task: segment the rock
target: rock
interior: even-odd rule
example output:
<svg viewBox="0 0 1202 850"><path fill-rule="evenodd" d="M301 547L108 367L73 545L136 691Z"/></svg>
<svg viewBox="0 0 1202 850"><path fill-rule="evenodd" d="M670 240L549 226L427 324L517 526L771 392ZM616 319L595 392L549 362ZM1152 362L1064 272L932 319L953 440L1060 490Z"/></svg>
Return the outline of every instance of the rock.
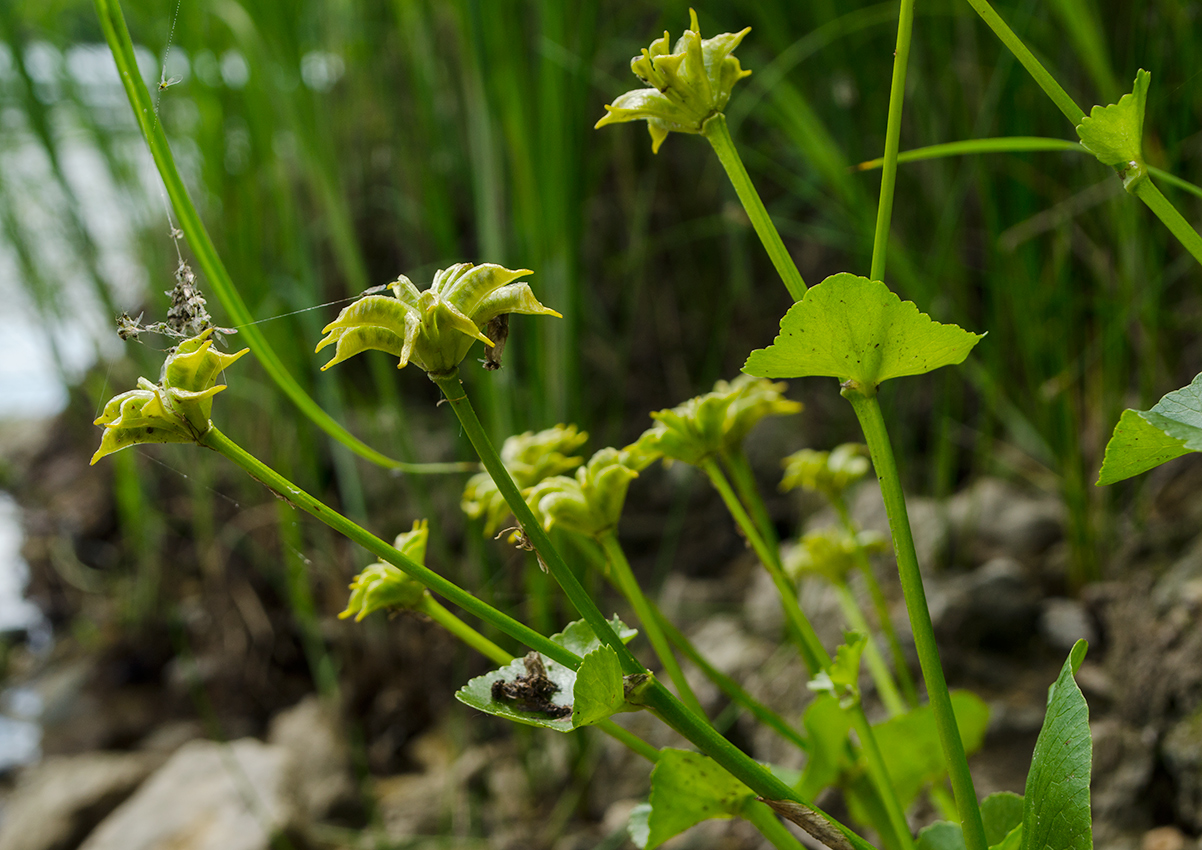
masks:
<svg viewBox="0 0 1202 850"><path fill-rule="evenodd" d="M979 563L1002 555L1025 561L1043 552L1063 537L1063 507L1059 499L1050 496L1032 495L1007 482L992 478L982 478L947 501L946 510L956 560L968 563Z"/></svg>
<svg viewBox="0 0 1202 850"><path fill-rule="evenodd" d="M284 792L287 750L251 739L242 739L229 744L195 740L183 746L128 799L102 822L81 846L81 850L270 850L272 837L284 827L289 814Z"/></svg>
<svg viewBox="0 0 1202 850"><path fill-rule="evenodd" d="M1176 785L1176 810L1179 821L1197 830L1202 828L1202 710L1174 724L1161 742L1161 756Z"/></svg>
<svg viewBox="0 0 1202 850"><path fill-rule="evenodd" d="M351 775L349 751L336 714L326 707L316 694L311 694L292 707L279 713L272 719L268 734L268 743L284 748L288 755L287 771L289 792L296 801L298 808L308 819L319 820L338 810L353 806L357 798L356 789Z"/></svg>
<svg viewBox="0 0 1202 850"><path fill-rule="evenodd" d="M1165 826L1152 829L1146 832L1141 839L1140 850L1187 850L1188 839L1180 830L1172 826Z"/></svg>
<svg viewBox="0 0 1202 850"><path fill-rule="evenodd" d="M482 747L469 748L456 758L452 756L451 744L439 730L433 730L420 737L411 747L413 756L425 769L421 772L379 778L374 781L376 812L385 836L398 841L421 835L439 834L451 813L466 805L467 781L499 758L499 752L496 748Z"/></svg>
<svg viewBox="0 0 1202 850"><path fill-rule="evenodd" d="M1040 632L1051 648L1067 654L1072 648L1078 639L1086 639L1090 645L1095 645L1097 641L1096 630L1084 604L1078 600L1056 597L1045 599L1040 614Z"/></svg>
<svg viewBox="0 0 1202 850"><path fill-rule="evenodd" d="M1186 552L1161 576L1152 589L1152 600L1162 612L1178 604L1184 604L1195 609L1202 607L1202 536L1198 536Z"/></svg>
<svg viewBox="0 0 1202 850"><path fill-rule="evenodd" d="M76 847L96 825L132 793L151 772L162 763L162 758L152 754L134 753L97 752L83 755L51 757L21 772L13 795L7 802L0 830L0 850L65 850Z"/></svg>
<svg viewBox="0 0 1202 850"><path fill-rule="evenodd" d="M1091 802L1094 819L1107 822L1110 827L1135 826L1144 814L1147 803L1145 791L1152 777L1156 732L1151 726L1141 730L1126 725L1116 718L1106 718L1090 723L1090 730L1093 743L1093 755L1091 785Z"/></svg>
<svg viewBox="0 0 1202 850"><path fill-rule="evenodd" d="M941 576L927 582L928 604L937 636L958 646L1013 653L1025 650L1036 631L1040 610L1038 589L1029 582L1021 564L1010 558L995 558L968 574Z"/></svg>
<svg viewBox="0 0 1202 850"><path fill-rule="evenodd" d="M919 564L924 571L929 570L944 559L949 540L949 528L945 509L934 499L907 495L906 505ZM849 496L849 509L854 520L863 530L872 530L882 535L885 540L891 540L891 533L878 482L873 479L861 483ZM823 525L831 525L837 523L832 511ZM809 531L821 524L817 517L814 523L806 524Z"/></svg>

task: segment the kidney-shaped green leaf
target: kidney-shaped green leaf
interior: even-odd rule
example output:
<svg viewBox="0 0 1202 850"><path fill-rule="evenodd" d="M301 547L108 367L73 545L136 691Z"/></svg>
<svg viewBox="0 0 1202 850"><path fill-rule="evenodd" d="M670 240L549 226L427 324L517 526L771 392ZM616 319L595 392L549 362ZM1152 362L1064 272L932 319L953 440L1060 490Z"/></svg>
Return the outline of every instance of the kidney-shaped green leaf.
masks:
<svg viewBox="0 0 1202 850"><path fill-rule="evenodd" d="M740 813L747 801L755 797L754 792L707 756L695 752L664 748L652 772L649 808L637 807L632 813L628 828L637 846L650 850L701 821L713 818L728 818Z"/></svg>
<svg viewBox="0 0 1202 850"><path fill-rule="evenodd" d="M1092 750L1086 702L1073 677L1087 651L1087 643L1081 639L1073 648L1057 680L1050 688L1045 720L1036 744L1025 789L1021 850L1092 850L1091 815L1089 785L1091 773Z"/></svg>
<svg viewBox="0 0 1202 850"><path fill-rule="evenodd" d="M1202 374L1198 374L1189 386L1169 393L1148 411L1125 410L1106 447L1097 485L1108 485L1139 474L1188 453L1202 451Z"/></svg>
<svg viewBox="0 0 1202 850"><path fill-rule="evenodd" d="M810 288L781 320L780 333L770 347L753 351L742 370L749 375L774 378L824 376L853 380L863 386L872 388L891 378L925 373L944 366L961 363L983 335L973 334L954 325L937 323L919 310L913 302L903 301L881 282L841 272Z"/></svg>
<svg viewBox="0 0 1202 850"><path fill-rule="evenodd" d="M1018 842L1021 838L1021 825L1023 813L1023 797L1011 792L997 792L984 799L979 805L985 829L987 844L992 850L1018 850ZM916 850L966 850L961 824L949 821L938 821L921 830L915 844Z"/></svg>

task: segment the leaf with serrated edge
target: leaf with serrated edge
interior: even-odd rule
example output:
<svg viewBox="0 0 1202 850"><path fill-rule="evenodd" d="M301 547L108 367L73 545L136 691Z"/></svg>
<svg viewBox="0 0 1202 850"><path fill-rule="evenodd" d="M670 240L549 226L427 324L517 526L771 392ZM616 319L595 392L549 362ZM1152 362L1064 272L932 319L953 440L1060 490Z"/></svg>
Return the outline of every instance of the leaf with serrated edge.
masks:
<svg viewBox="0 0 1202 850"><path fill-rule="evenodd" d="M610 716L624 707L623 673L616 652L608 646L601 646L585 656L577 673L572 695L573 703L572 726L579 727L593 724Z"/></svg>
<svg viewBox="0 0 1202 850"><path fill-rule="evenodd" d="M492 694L493 683L500 680L511 681L528 673L522 658L518 658L506 666L472 679L454 694L459 701L478 710L524 724L566 732L574 729L571 717L555 718L544 713L523 711L514 702L494 700ZM576 678L576 672L544 656L542 659L547 675L559 688L550 700L552 704L570 706Z"/></svg>
<svg viewBox="0 0 1202 850"><path fill-rule="evenodd" d="M698 823L711 818L728 818L739 813L747 801L755 797L753 792L709 757L695 752L666 748L660 751L660 757L651 775L650 811L648 818L648 837L644 848L649 850Z"/></svg>
<svg viewBox="0 0 1202 850"><path fill-rule="evenodd" d="M1148 411L1125 410L1106 447L1097 485L1108 485L1142 473L1190 452L1202 451L1202 374L1198 374L1190 385L1167 394Z"/></svg>
<svg viewBox="0 0 1202 850"><path fill-rule="evenodd" d="M1023 831L1021 850L1092 850L1092 839L1089 785L1091 772L1092 753L1087 704L1073 676L1086 655L1087 643L1081 639L1073 648L1056 681L1049 690L1048 705L1044 723L1036 743L1024 794Z"/></svg>
<svg viewBox="0 0 1202 850"><path fill-rule="evenodd" d="M751 352L742 371L753 376L777 378L824 376L853 380L865 387L874 387L891 378L919 374L962 362L983 335L971 333L954 325L938 323L919 311L914 302L903 301L882 283L841 272L808 289L800 302L795 303L780 322L780 333L770 347Z"/></svg>
<svg viewBox="0 0 1202 850"><path fill-rule="evenodd" d="M1101 163L1111 166L1124 166L1131 162L1143 165L1142 140L1146 98L1151 74L1141 68L1137 73L1132 92L1121 97L1118 103L1104 107L1094 106L1087 117L1083 118L1076 130L1083 146L1097 157Z"/></svg>
<svg viewBox="0 0 1202 850"><path fill-rule="evenodd" d="M582 619L574 621L564 628L563 632L551 635L550 640L577 655L583 657L597 648L601 643L596 636L586 621ZM627 643L638 634L637 630L627 627L616 614L608 621L623 643Z"/></svg>

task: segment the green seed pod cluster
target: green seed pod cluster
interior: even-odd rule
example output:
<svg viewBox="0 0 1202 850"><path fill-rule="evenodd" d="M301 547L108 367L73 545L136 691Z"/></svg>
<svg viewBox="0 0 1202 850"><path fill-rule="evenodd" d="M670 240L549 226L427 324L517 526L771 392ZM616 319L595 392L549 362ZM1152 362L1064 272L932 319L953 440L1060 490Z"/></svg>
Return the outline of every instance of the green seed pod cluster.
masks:
<svg viewBox="0 0 1202 850"><path fill-rule="evenodd" d="M343 309L337 318L323 329L324 336L315 350L335 345L335 357L322 367L323 371L367 349L381 350L399 357L398 369L412 362L431 375L445 375L456 369L477 339L493 350L499 344L483 332L491 321L512 313L563 317L537 300L526 282L514 282L532 271L506 269L498 265L461 263L437 272L429 289L421 291L404 275L386 286L392 295L368 294Z"/></svg>
<svg viewBox="0 0 1202 850"><path fill-rule="evenodd" d="M631 61L632 72L649 88L628 91L606 106L607 114L596 123L595 127L646 119L653 144L653 152L657 152L670 131L700 134L706 121L724 110L734 84L752 72L742 69L738 59L731 55L750 29L746 28L738 33L725 33L706 40L701 37L696 13L690 9L691 29L685 31L670 51L668 31Z"/></svg>
<svg viewBox="0 0 1202 850"><path fill-rule="evenodd" d="M877 533L872 531L862 531L853 536L840 527L832 526L806 533L797 544L786 553L783 565L786 571L795 581L807 575L819 575L834 584L842 584L857 565L857 552L874 553L882 551L886 548L885 540Z"/></svg>
<svg viewBox="0 0 1202 850"><path fill-rule="evenodd" d="M138 388L118 395L109 401L95 423L105 428L100 446L91 459L92 464L107 455L136 444L153 443L197 443L209 429L212 397L227 386L215 383L221 372L249 351L245 349L231 355L213 349L211 337L214 329L210 328L198 335L182 342L166 357L159 384L142 377L138 379Z"/></svg>
<svg viewBox="0 0 1202 850"><path fill-rule="evenodd" d="M525 499L548 531L556 525L568 531L595 538L617 526L630 482L639 473L626 464L624 453L614 448L604 448L599 451L582 467L577 470L574 478L559 475L544 480L529 490Z"/></svg>
<svg viewBox="0 0 1202 850"><path fill-rule="evenodd" d="M570 472L584 463L584 457L573 455L587 440L588 432L580 432L575 425L558 424L552 428L537 432L528 432L506 438L499 456L518 487L523 493L547 478ZM468 480L461 501L462 510L472 519L484 519L485 536L493 536L510 514L510 508L488 472L480 472Z"/></svg>
<svg viewBox="0 0 1202 850"><path fill-rule="evenodd" d="M789 415L801 412L802 405L783 396L786 384L740 374L734 381L718 381L711 392L692 398L674 408L651 413L657 423L627 449L631 467L641 470L660 457L696 465L708 457L737 448L756 424L766 416Z"/></svg>
<svg viewBox="0 0 1202 850"><path fill-rule="evenodd" d="M806 490L820 493L832 501L839 499L850 485L866 475L870 467L866 445L849 443L840 445L829 452L803 449L788 456L781 461L785 471L780 487L783 492L800 487Z"/></svg>
<svg viewBox="0 0 1202 850"><path fill-rule="evenodd" d="M419 607L427 593L425 587L395 566L382 562L378 562L365 568L349 585L351 593L346 609L338 615L342 619L354 616L357 623L376 610L385 609L409 610ZM411 531L402 533L395 538L394 547L418 563L424 565L429 533L427 520L415 520Z"/></svg>

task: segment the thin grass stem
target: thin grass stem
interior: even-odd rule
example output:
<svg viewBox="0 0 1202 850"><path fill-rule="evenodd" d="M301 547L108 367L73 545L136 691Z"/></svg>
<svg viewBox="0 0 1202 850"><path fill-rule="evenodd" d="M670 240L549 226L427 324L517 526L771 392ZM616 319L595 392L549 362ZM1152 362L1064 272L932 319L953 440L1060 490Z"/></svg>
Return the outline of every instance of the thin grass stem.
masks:
<svg viewBox="0 0 1202 850"><path fill-rule="evenodd" d="M860 748L865 757L870 778L886 811L890 825L896 837L900 850L913 850L914 844L899 798L890 778L874 732L865 715L862 705L858 704L851 711L854 728L860 740Z"/></svg>
<svg viewBox="0 0 1202 850"><path fill-rule="evenodd" d="M871 280L882 281L884 276L895 185L901 121L904 100L906 74L911 40L914 10L914 0L901 0L897 38L888 111L884 157L880 192L874 236L870 275Z"/></svg>
<svg viewBox="0 0 1202 850"><path fill-rule="evenodd" d="M1161 221L1173 234L1198 262L1202 264L1202 237L1186 220L1172 203L1168 201L1150 179L1146 178L1135 184L1134 193Z"/></svg>

